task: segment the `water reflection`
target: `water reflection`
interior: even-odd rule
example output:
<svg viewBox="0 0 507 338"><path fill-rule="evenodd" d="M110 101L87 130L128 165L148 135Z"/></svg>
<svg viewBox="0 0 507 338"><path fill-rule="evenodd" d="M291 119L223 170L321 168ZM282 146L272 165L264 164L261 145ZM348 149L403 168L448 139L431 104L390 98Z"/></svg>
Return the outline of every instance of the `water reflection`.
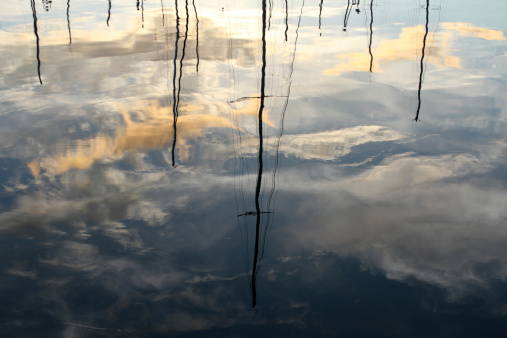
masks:
<svg viewBox="0 0 507 338"><path fill-rule="evenodd" d="M71 27L70 20L70 0L67 0L67 21L69 37L69 45L73 44L72 43ZM109 15L108 17L108 22L109 20ZM111 3L110 0L109 3Z"/></svg>
<svg viewBox="0 0 507 338"><path fill-rule="evenodd" d="M37 13L32 1L33 18L20 15L4 19L1 34L0 180L2 208L0 218L2 331L8 336L225 336L397 336L476 335L488 327L493 334L505 330L506 233L505 120L505 25L499 18L486 28L477 12L469 21L455 15L453 4L440 14L415 5L392 1L390 10L364 2L365 25L353 28L350 20L345 37L335 27L359 3L337 3L309 2L262 1L262 8L246 4L175 1L175 6L147 8L143 28L133 4L115 3L113 20L104 3L73 4L71 36L70 0L64 5ZM33 63L40 55L44 56L44 86L33 85ZM417 94L420 108L430 113L412 123ZM435 24L431 12L443 16L443 22ZM245 267L241 266L240 251L244 253ZM416 16L406 18L405 9ZM37 56L32 45L36 36Z"/></svg>
<svg viewBox="0 0 507 338"><path fill-rule="evenodd" d="M108 0L108 15L106 23L108 27L109 25L109 23L111 15L111 1L113 0ZM69 26L69 33L70 31L70 24ZM71 0L67 0L69 1Z"/></svg>
<svg viewBox="0 0 507 338"><path fill-rule="evenodd" d="M33 17L33 21L34 33L36 40L36 49L37 65L38 77L41 85L43 84L41 76L41 70L40 49L40 39L38 34L37 21L37 16L36 9L35 0L31 0L31 5Z"/></svg>
<svg viewBox="0 0 507 338"><path fill-rule="evenodd" d="M429 12L429 0L427 0L426 3L425 9L426 15L425 28L425 32L423 37L422 50L420 64L419 82L418 89L418 102L416 115L414 120L417 122L419 119L419 114L421 106L421 92L423 79L424 69L424 61L426 45L426 42L428 34Z"/></svg>

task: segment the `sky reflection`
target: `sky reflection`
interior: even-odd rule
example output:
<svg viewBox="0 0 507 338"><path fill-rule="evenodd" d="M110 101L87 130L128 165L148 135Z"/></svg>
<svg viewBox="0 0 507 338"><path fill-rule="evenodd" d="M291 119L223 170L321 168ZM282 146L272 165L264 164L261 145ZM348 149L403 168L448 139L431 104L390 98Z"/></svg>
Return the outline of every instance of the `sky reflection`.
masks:
<svg viewBox="0 0 507 338"><path fill-rule="evenodd" d="M244 336L493 336L505 329L507 267L506 186L505 23L497 15L480 13L471 4L387 1L339 2L312 1L247 3L185 1L152 3L70 2L33 4L9 2L0 18L0 240L1 330L8 336L74 337ZM498 2L496 12L507 10Z"/></svg>

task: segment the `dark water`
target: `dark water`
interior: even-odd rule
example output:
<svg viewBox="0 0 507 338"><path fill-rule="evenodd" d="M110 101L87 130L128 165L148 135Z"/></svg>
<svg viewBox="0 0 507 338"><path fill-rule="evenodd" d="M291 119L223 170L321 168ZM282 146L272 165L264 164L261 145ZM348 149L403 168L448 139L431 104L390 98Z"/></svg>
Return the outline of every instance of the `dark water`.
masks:
<svg viewBox="0 0 507 338"><path fill-rule="evenodd" d="M52 1L4 1L0 18L0 337L502 337L507 330L507 93L506 1L440 0L244 1Z"/></svg>

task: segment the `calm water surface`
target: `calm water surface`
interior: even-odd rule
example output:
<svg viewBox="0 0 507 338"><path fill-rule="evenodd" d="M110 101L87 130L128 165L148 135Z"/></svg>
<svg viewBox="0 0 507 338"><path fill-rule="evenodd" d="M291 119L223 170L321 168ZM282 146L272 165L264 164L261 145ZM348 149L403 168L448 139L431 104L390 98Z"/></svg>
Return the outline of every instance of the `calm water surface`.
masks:
<svg viewBox="0 0 507 338"><path fill-rule="evenodd" d="M25 0L2 2L0 33L0 337L428 337L497 337L507 332L507 26L505 1L405 0L174 1Z"/></svg>

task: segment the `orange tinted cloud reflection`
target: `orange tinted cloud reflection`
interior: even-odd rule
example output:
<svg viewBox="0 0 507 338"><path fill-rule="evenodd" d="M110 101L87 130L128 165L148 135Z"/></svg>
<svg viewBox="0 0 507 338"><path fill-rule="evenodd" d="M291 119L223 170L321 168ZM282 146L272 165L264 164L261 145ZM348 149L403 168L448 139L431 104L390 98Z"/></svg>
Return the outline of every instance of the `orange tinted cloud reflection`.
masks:
<svg viewBox="0 0 507 338"><path fill-rule="evenodd" d="M73 169L89 169L95 162L106 159L119 159L127 153L156 149L172 146L174 132L172 108L159 106L157 101L142 102L137 103L130 111L123 109L121 113L125 124L115 132L115 136L100 134L91 139L81 140L69 147L64 146L64 154L45 158L40 161L35 160L27 164L34 177L38 177L42 170L51 174L60 174ZM180 115L177 120L177 144L178 156L181 161L187 160L190 153L190 146L187 140L202 137L206 131L212 128L225 128L242 129L237 125L233 124L230 118L222 116L203 113L207 106L214 104L210 102L204 104L184 104L179 109ZM235 114L249 116L257 118L258 110L258 99L244 101L239 108L235 108ZM268 117L269 109L265 109L264 123L269 126L274 127L274 123ZM215 104L219 110L226 111L225 105Z"/></svg>
<svg viewBox="0 0 507 338"><path fill-rule="evenodd" d="M468 36L486 39L487 40L505 40L503 32L477 27L464 23L441 23L442 31L435 33L428 33L427 41L429 41L426 51L427 54L426 61L440 67L461 68L459 57L449 55L452 50L449 46L449 42L454 35L452 31L457 31L462 36ZM381 41L374 50L374 57L373 72L382 72L382 64L404 60L412 61L417 59L422 54L422 43L425 32L424 25L403 28L398 39ZM344 60L333 68L325 70L323 74L338 76L343 72L364 71L366 72L370 70L370 56L367 49L363 52L343 53L336 55L337 59Z"/></svg>
<svg viewBox="0 0 507 338"><path fill-rule="evenodd" d="M72 150L67 149L64 154L29 163L28 166L34 176L39 176L41 169L52 174L59 174L72 169L87 169L95 162L106 158L113 159L121 158L124 154L151 149L161 149L172 144L174 132L173 127L172 109L167 107L161 107L155 102L149 102L146 108L133 113L125 110L121 113L124 119L124 126L118 129L115 136L101 134L91 139L85 140L79 140ZM187 114L178 116L177 125L177 147L180 160L185 160L188 156L190 146L186 143L189 139L203 136L205 131L211 128L234 128L229 118L221 116L198 113L188 114L193 111L202 111L205 106L189 105L180 107L180 111Z"/></svg>

